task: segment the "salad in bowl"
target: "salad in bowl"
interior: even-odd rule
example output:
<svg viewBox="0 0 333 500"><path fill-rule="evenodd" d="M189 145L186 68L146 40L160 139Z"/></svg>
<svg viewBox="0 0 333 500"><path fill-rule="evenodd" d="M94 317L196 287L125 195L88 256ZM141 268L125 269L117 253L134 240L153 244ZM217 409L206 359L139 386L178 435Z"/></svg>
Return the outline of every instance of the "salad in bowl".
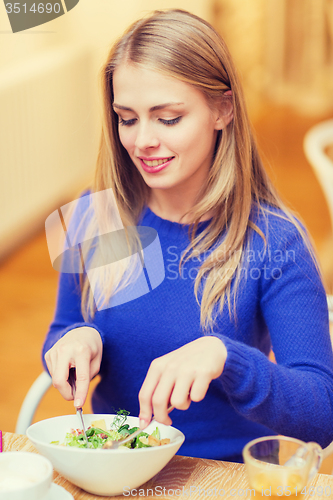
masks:
<svg viewBox="0 0 333 500"><path fill-rule="evenodd" d="M104 418L92 422L86 432L88 443L86 440L83 430L79 428L73 428L67 433L63 442L58 441L52 441L51 444L81 448L100 449L109 449L108 444L128 437L140 429L136 426L132 427L126 421L129 414L126 410L120 410L114 418L109 429L107 429L106 423ZM128 441L121 446L131 449L165 445L170 443L170 438L161 439L160 429L157 426L154 431L150 434L144 431L135 436L132 440Z"/></svg>
<svg viewBox="0 0 333 500"><path fill-rule="evenodd" d="M84 414L84 423L89 434L88 439L92 446L88 448L79 425L78 415L73 414L50 418L34 423L27 429L27 436L38 451L50 460L55 470L68 480L77 486L93 494L109 496L122 494L127 491L141 486L162 470L178 451L185 438L184 434L175 427L153 422L138 436L128 444L120 446L116 449L108 449L104 446L108 439L112 440L114 436L113 432L117 432L121 437L139 427L139 418L123 414Z"/></svg>

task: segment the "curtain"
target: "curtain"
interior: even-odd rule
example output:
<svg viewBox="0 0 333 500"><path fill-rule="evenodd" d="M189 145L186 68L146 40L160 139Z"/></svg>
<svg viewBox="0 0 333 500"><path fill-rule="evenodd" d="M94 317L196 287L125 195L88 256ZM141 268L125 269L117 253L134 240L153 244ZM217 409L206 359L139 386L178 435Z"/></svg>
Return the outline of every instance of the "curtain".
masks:
<svg viewBox="0 0 333 500"><path fill-rule="evenodd" d="M229 46L237 66L240 70L247 96L252 104L260 105L261 100L268 99L279 104L292 106L302 113L315 116L333 112L333 0L213 0L213 23L225 38Z"/></svg>

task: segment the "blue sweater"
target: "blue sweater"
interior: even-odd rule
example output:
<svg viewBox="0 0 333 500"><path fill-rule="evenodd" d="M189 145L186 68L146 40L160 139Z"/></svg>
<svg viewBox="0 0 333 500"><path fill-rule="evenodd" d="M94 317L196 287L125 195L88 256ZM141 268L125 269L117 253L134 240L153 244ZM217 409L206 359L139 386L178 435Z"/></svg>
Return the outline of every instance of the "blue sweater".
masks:
<svg viewBox="0 0 333 500"><path fill-rule="evenodd" d="M322 283L307 249L293 224L278 216L278 212L254 217L255 222L265 235L267 246L260 235L251 230L237 300L237 319L230 318L227 306L217 318L213 333L225 343L228 357L222 375L211 383L204 401L193 403L187 411L174 410L171 415L173 425L185 433L186 440L179 451L181 455L233 461L241 461L241 450L247 442L256 437L278 433L327 446L333 439L333 359L330 339L326 296ZM92 323L85 323L80 311L80 295L77 276L61 273L55 317L43 346L43 356L66 333L75 327L87 325L95 327L101 335L103 343L103 356L100 373L101 379L92 397L94 413L113 413L120 408L128 410L134 416L139 414L138 394L152 360L184 345L203 335L200 325L200 310L194 295L194 279L201 259L193 259L185 264L181 276L178 271L179 259L189 242L187 231L188 227L160 218L147 208L142 215L141 224L155 229L159 235L165 267L165 279L157 288L135 300L97 312ZM277 364L267 359L272 345ZM199 231L209 223L202 222Z"/></svg>

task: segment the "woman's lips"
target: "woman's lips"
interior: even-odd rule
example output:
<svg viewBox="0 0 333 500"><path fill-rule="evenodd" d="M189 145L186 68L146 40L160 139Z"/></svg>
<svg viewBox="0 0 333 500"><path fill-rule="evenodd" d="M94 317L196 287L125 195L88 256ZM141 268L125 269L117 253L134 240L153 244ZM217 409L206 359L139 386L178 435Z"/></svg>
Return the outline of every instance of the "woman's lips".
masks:
<svg viewBox="0 0 333 500"><path fill-rule="evenodd" d="M159 172L168 166L174 158L175 157L169 157L167 158L139 158L141 165L141 166L145 172L150 173L155 173Z"/></svg>

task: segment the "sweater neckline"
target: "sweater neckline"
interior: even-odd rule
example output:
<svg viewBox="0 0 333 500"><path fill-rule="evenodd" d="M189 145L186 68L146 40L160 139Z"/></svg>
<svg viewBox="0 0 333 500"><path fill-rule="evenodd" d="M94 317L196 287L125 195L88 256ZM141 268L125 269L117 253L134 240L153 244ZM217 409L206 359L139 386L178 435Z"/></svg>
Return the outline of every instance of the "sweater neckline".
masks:
<svg viewBox="0 0 333 500"><path fill-rule="evenodd" d="M176 222L171 221L163 218L157 215L146 205L143 210L142 215L140 219L140 225L148 224L155 228L159 234L164 234L168 236L176 236L184 235L188 236L190 224L184 224ZM199 222L197 232L197 234L203 231L210 223L212 219L209 219L205 221Z"/></svg>

